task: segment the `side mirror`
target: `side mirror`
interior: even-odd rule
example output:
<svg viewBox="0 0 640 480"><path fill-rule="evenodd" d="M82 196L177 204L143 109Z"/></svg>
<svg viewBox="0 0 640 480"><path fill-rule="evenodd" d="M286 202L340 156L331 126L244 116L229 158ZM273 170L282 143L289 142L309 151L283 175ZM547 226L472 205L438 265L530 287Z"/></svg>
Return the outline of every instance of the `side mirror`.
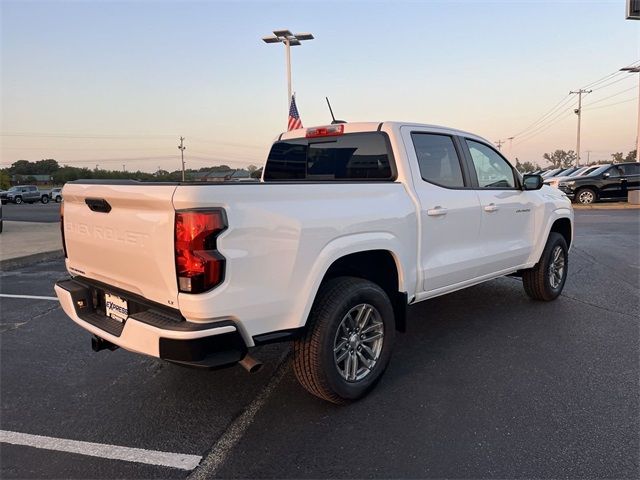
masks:
<svg viewBox="0 0 640 480"><path fill-rule="evenodd" d="M525 174L523 177L523 190L538 190L542 188L544 181L541 175L533 174Z"/></svg>
<svg viewBox="0 0 640 480"><path fill-rule="evenodd" d="M610 173L606 172L608 173L604 173L602 176L603 179L606 179L610 177Z"/></svg>

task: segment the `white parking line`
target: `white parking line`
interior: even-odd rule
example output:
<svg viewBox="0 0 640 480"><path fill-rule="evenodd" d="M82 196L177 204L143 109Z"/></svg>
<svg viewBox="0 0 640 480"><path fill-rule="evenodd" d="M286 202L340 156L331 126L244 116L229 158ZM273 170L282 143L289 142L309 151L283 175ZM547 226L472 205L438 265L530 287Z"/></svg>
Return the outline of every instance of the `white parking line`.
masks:
<svg viewBox="0 0 640 480"><path fill-rule="evenodd" d="M28 295L0 294L0 298L11 298L28 299L45 300L54 301L58 301L58 297L46 296L36 296Z"/></svg>
<svg viewBox="0 0 640 480"><path fill-rule="evenodd" d="M102 458L126 461L186 470L193 470L201 461L202 456L166 452L127 447L64 439L0 430L0 442L43 449L66 452Z"/></svg>
<svg viewBox="0 0 640 480"><path fill-rule="evenodd" d="M246 431L252 424L256 415L266 403L274 390L287 372L290 351L288 348L280 358L274 374L264 388L254 399L239 417L234 420L216 442L211 450L203 459L198 468L189 475L188 480L206 480L215 476L219 468L223 465L227 458L235 447L240 441Z"/></svg>

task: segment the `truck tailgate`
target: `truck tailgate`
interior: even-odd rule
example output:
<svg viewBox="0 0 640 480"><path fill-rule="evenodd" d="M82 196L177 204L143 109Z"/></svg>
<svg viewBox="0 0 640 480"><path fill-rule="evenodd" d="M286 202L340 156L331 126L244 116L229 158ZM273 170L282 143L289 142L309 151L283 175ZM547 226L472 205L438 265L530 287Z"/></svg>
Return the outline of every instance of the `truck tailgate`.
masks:
<svg viewBox="0 0 640 480"><path fill-rule="evenodd" d="M172 200L176 185L81 184L69 183L64 188L64 229L68 269L74 274L99 281L120 288L161 304L177 307L177 288L174 251L174 211Z"/></svg>

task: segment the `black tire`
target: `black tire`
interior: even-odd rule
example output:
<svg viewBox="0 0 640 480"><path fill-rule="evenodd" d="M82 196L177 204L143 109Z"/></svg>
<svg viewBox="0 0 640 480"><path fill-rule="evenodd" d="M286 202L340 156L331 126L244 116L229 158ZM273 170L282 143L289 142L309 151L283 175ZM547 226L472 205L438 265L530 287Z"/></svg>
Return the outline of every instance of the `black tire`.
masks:
<svg viewBox="0 0 640 480"><path fill-rule="evenodd" d="M556 299L561 293L567 278L568 268L568 250L566 242L563 236L555 232L551 232L539 261L534 267L523 272L523 284L525 291L529 297L535 300L546 301L551 301ZM557 248L561 249L561 255L563 259L563 268L558 283L554 286L552 283L551 273L552 264Z"/></svg>
<svg viewBox="0 0 640 480"><path fill-rule="evenodd" d="M345 404L363 397L373 388L381 377L387 366L392 352L395 335L395 321L393 308L387 294L376 284L363 279L351 277L339 277L327 281L321 285L309 315L305 335L294 342L294 372L301 385L312 394L320 398L336 404ZM374 307L375 313L371 314L382 323L382 343L377 360L371 369L365 368L364 377L358 380L350 381L343 377L334 356L334 350L338 337L338 330L349 312L364 304ZM361 347L356 333L354 344L345 343L343 349L357 348L358 352L352 354L355 359ZM341 336L344 330L340 330Z"/></svg>
<svg viewBox="0 0 640 480"><path fill-rule="evenodd" d="M41 203L43 204L47 204L49 201L49 197L45 195L41 197Z"/></svg>
<svg viewBox="0 0 640 480"><path fill-rule="evenodd" d="M60 203L62 199L60 198L62 197L58 196L55 198L55 202L58 203Z"/></svg>
<svg viewBox="0 0 640 480"><path fill-rule="evenodd" d="M17 196L16 198L15 196L14 202L15 204L19 204L23 203L22 197L21 196Z"/></svg>
<svg viewBox="0 0 640 480"><path fill-rule="evenodd" d="M594 189L585 187L578 190L574 197L574 201L580 204L587 205L595 203L598 199L597 193Z"/></svg>

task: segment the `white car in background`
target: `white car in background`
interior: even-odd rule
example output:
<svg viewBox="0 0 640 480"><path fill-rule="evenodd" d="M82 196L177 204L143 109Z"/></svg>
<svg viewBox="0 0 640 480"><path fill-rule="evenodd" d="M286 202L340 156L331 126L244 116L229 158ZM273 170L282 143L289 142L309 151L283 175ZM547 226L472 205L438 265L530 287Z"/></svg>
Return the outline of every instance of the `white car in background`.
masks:
<svg viewBox="0 0 640 480"><path fill-rule="evenodd" d="M599 167L601 165L594 165L592 166L582 167L568 175L559 176L550 178L545 180L544 183L558 189L560 183L570 178L587 175Z"/></svg>

